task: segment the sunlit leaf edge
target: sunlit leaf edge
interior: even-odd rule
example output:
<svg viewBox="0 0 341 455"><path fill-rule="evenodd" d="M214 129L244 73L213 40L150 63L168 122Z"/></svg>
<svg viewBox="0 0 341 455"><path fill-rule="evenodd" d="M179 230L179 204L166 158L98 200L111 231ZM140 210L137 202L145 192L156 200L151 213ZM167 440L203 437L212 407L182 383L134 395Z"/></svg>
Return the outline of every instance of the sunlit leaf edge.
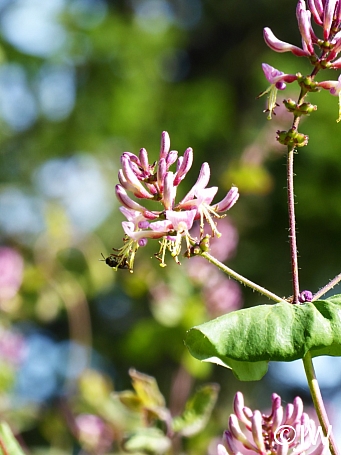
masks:
<svg viewBox="0 0 341 455"><path fill-rule="evenodd" d="M185 343L193 356L200 360L219 364L233 370L234 374L241 380L259 380L267 372L267 365L269 361L292 361L302 358L309 350L313 357L324 355L341 356L341 295L336 295L331 298L301 305L293 305L285 301L272 305L263 305L233 312L191 329L187 333Z"/></svg>

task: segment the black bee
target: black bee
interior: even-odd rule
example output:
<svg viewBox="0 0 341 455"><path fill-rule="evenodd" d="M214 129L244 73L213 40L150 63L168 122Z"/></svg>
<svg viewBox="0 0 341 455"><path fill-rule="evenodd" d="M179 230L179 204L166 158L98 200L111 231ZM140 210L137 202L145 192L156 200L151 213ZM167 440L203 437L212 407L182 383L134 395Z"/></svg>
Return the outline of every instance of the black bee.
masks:
<svg viewBox="0 0 341 455"><path fill-rule="evenodd" d="M119 258L116 255L112 254L106 258L105 258L103 254L102 253L103 260L108 266L112 268L125 269L130 269L129 264L127 258L125 258L119 262L117 259Z"/></svg>

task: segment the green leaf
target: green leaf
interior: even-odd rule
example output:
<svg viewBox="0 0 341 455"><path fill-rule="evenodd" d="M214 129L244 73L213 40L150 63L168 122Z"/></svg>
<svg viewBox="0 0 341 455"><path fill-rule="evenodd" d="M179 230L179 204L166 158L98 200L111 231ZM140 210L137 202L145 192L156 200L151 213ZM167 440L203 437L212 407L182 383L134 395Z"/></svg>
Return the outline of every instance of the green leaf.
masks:
<svg viewBox="0 0 341 455"><path fill-rule="evenodd" d="M205 427L218 397L219 387L217 384L206 384L198 389L194 395L187 401L185 409L182 415L173 419L173 430L180 433L182 435L188 437L197 433Z"/></svg>
<svg viewBox="0 0 341 455"><path fill-rule="evenodd" d="M162 431L158 429L154 428L145 428L137 431L127 436L124 441L123 446L124 450L130 453L134 453L138 452L152 455L157 454L163 454L170 448L171 444L170 439L166 437Z"/></svg>
<svg viewBox="0 0 341 455"><path fill-rule="evenodd" d="M4 422L0 422L0 437L1 441L0 450L0 455L25 455L19 444L15 438L8 424ZM4 447L6 451L5 453L3 449L1 448Z"/></svg>
<svg viewBox="0 0 341 455"><path fill-rule="evenodd" d="M313 357L322 355L341 356L341 294L325 300L301 305L293 305L284 301L274 305L263 305L230 313L209 322L193 328L188 331L185 342L192 355L200 360L219 364L232 370L239 380L258 380L262 378L267 370L268 361L291 361L303 358L309 350Z"/></svg>
<svg viewBox="0 0 341 455"><path fill-rule="evenodd" d="M132 379L132 384L138 397L141 401L142 405L146 407L165 407L165 400L159 389L155 378L139 372L133 369L129 369L129 374Z"/></svg>

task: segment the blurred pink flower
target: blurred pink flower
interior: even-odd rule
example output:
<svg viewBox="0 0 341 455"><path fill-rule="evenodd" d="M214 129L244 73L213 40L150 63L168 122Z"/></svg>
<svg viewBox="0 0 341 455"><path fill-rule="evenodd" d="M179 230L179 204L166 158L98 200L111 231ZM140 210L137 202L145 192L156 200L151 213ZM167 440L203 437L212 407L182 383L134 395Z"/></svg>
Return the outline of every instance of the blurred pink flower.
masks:
<svg viewBox="0 0 341 455"><path fill-rule="evenodd" d="M8 329L4 328L0 328L0 359L10 364L15 365L19 365L22 361L25 354L25 340L23 336Z"/></svg>
<svg viewBox="0 0 341 455"><path fill-rule="evenodd" d="M242 303L242 293L239 284L231 280L220 273L219 274L219 278L214 286L204 286L203 293L205 303L209 312L212 317L217 317L240 308Z"/></svg>
<svg viewBox="0 0 341 455"><path fill-rule="evenodd" d="M4 301L8 300L14 297L18 291L22 282L23 272L23 260L19 253L13 249L9 247L0 247L0 303Z"/></svg>
<svg viewBox="0 0 341 455"><path fill-rule="evenodd" d="M236 228L228 217L226 217L217 220L217 230L222 234L222 239L215 237L210 237L210 253L216 258L220 261L223 262L233 257L235 253L239 239L238 232ZM194 237L199 237L200 233L200 229L198 223L191 229L190 234ZM204 230L204 234L208 233L208 230Z"/></svg>
<svg viewBox="0 0 341 455"><path fill-rule="evenodd" d="M76 426L78 433L78 437L80 442L86 449L88 451L97 455L99 455L107 452L113 441L113 433L110 427L99 417L95 415L91 414L79 414L75 420Z"/></svg>

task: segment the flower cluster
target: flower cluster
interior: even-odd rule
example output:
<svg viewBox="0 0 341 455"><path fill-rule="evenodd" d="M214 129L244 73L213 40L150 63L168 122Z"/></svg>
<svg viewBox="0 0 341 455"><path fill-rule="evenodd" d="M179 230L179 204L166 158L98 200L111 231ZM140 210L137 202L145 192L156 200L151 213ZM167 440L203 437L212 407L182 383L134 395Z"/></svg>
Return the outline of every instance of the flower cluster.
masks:
<svg viewBox="0 0 341 455"><path fill-rule="evenodd" d="M305 0L298 0L296 11L298 26L302 39L302 47L298 47L278 39L268 27L264 28L264 39L267 45L273 50L280 53L287 52L291 52L296 56L309 58L314 67L312 78L316 75L319 70L328 68L337 69L341 68L341 57L339 57L341 50L341 2L337 0L307 0L307 5ZM300 78L300 74L294 75L286 74L266 64L263 64L263 70L267 79L271 84L269 88L259 95L259 97L269 92L268 110L270 119L276 105L276 100L277 90L284 90L287 84ZM337 81L325 81L306 87L307 91L315 90L321 88L329 90L332 95L339 96L339 116L338 121L341 121L341 75ZM312 18L318 26L322 27L322 33L323 37L319 38L315 33L312 26Z"/></svg>
<svg viewBox="0 0 341 455"><path fill-rule="evenodd" d="M113 268L127 268L132 272L135 254L138 248L146 245L149 239L160 239L160 250L155 256L160 260L161 266L165 266L165 252L169 250L175 261L179 263L178 257L181 252L182 242L185 239L187 255L191 256L191 249L202 242L206 243L207 238L204 234L204 222L208 223L213 236L220 236L213 218L221 218L225 212L233 206L239 197L238 189L233 186L222 201L212 205L213 199L218 191L218 187L207 188L210 176L210 168L207 162L202 164L198 179L191 189L180 202L176 202L177 189L186 176L193 163L193 148L187 148L182 157L178 157L178 152L170 149L170 139L167 132L163 132L161 139L161 148L158 162L149 163L147 150L142 147L138 156L129 152L122 153L121 162L122 167L118 174L119 183L116 187L116 197L122 205L120 209L122 213L128 220L121 223L125 234L123 247L117 250L106 259L106 263ZM148 200L148 206L153 202L158 205L159 210L151 210L130 197L128 193L132 193L136 198ZM189 232L195 220L200 220L200 239L191 237ZM171 166L176 163L176 172L170 170Z"/></svg>
<svg viewBox="0 0 341 455"><path fill-rule="evenodd" d="M266 415L257 410L253 411L249 408L244 406L244 398L242 392L237 392L234 401L234 410L235 414L230 414L228 430L224 432L224 444L219 444L217 449L218 455L242 455L246 452L242 449L247 449L247 453L254 453L263 455L270 454L276 454L285 455L293 453L297 455L305 454L311 449L311 455L322 455L328 452L327 438L320 434L320 428L317 430L315 422L303 411L303 403L300 397L296 397L292 403L287 404L284 410L281 404L281 397L276 394L272 394L272 407L270 415ZM239 423L244 425L245 429L243 432Z"/></svg>

